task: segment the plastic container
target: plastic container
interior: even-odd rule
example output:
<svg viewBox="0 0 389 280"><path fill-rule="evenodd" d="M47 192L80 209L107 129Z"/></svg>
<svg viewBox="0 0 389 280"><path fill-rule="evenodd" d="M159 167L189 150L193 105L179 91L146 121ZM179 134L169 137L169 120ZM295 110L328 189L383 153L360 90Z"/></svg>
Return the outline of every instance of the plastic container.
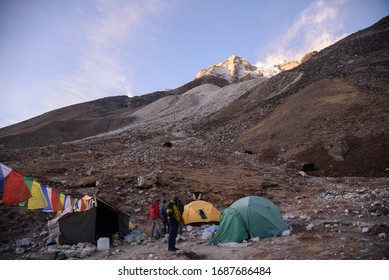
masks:
<svg viewBox="0 0 389 280"><path fill-rule="evenodd" d="M108 237L101 237L103 238L99 238L97 242L97 250L100 251L105 251L109 250L110 246L110 241Z"/></svg>

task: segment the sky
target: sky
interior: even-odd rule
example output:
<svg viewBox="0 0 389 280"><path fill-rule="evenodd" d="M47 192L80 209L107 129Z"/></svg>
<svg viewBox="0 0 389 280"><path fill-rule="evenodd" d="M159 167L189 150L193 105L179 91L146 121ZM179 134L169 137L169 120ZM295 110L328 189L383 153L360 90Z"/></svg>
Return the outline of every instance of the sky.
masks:
<svg viewBox="0 0 389 280"><path fill-rule="evenodd" d="M160 90L176 88L192 80L200 70L225 60L232 55L238 55L258 66L272 65L287 60L301 59L304 54L314 50L319 51L350 34L367 27L389 14L389 0L302 0L296 1L262 0L109 0L0 0L0 98L1 102L0 119L0 128L26 120L57 108L110 96L124 95L133 96L145 94Z"/></svg>

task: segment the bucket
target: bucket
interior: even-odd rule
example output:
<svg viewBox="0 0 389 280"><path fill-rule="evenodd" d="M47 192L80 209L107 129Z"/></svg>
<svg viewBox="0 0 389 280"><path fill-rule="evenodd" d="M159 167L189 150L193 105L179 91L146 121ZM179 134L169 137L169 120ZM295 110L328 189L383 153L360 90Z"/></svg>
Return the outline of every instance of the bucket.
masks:
<svg viewBox="0 0 389 280"><path fill-rule="evenodd" d="M100 251L105 251L109 250L110 246L110 241L108 237L101 237L103 238L99 238L97 242L97 250Z"/></svg>

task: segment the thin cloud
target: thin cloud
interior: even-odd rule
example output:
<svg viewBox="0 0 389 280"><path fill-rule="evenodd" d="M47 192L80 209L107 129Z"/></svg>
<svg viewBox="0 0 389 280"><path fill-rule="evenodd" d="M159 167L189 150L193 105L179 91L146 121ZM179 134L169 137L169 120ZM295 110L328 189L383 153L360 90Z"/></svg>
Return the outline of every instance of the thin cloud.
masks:
<svg viewBox="0 0 389 280"><path fill-rule="evenodd" d="M140 0L120 1L91 0L86 2L81 1L70 10L66 9L58 9L58 13L43 15L35 11L28 18L39 30L41 40L38 45L35 36L20 34L25 37L26 46L39 46L39 53L32 51L29 55L29 60L19 60L36 71L15 74L9 71L2 78L0 89L2 93L10 92L11 80L19 86L13 86L12 94L8 94L3 97L3 101L9 105L3 111L4 116L0 122L0 127L12 124L58 108L111 95L125 95L132 96L132 75L136 71L132 67L135 57L132 53L159 34L161 22L166 20L165 15L175 7L174 3L155 0L144 1ZM8 53L3 52L3 57L10 58L8 65L19 65L18 56L12 54L13 48L3 46ZM17 31L28 30L28 20L18 22L23 28ZM38 62L33 65L26 63L34 60ZM9 41L19 45L19 41ZM25 108L21 114L19 107ZM15 100L11 100L11 96L15 96ZM31 100L27 96L35 96Z"/></svg>
<svg viewBox="0 0 389 280"><path fill-rule="evenodd" d="M282 36L280 36L270 43L267 49L272 51L265 51L264 60L263 58L255 64L259 66L272 66L280 63L285 60L299 60L305 54L314 50L319 51L346 36L346 34L339 34L342 24L341 20L337 17L345 1L339 0L328 1L324 0L318 0L307 7L298 17Z"/></svg>
<svg viewBox="0 0 389 280"><path fill-rule="evenodd" d="M120 95L124 94L132 96L131 89L132 89L131 78L126 75L130 69L131 63L128 59L131 48L141 42L145 32L150 26L153 20L161 16L167 7L158 1L124 1L118 2L97 0L95 3L96 14L92 17L85 17L86 12L79 7L75 8L75 14L80 16L81 34L76 37L81 38L83 50L79 56L78 67L72 72L58 77L57 84L66 103L82 102L110 95ZM47 101L47 105L54 106L58 103L56 96L52 94L52 98Z"/></svg>

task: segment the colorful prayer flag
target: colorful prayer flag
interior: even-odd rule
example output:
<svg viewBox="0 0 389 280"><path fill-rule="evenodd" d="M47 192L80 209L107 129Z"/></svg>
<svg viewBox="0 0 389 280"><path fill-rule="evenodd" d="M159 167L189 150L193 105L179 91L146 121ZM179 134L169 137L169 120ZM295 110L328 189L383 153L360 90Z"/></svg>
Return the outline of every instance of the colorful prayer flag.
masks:
<svg viewBox="0 0 389 280"><path fill-rule="evenodd" d="M73 212L77 212L77 205L78 199L73 199L72 202L72 206Z"/></svg>
<svg viewBox="0 0 389 280"><path fill-rule="evenodd" d="M0 190L3 190L5 185L5 178L11 173L12 169L9 167L1 163L0 164Z"/></svg>
<svg viewBox="0 0 389 280"><path fill-rule="evenodd" d="M65 195L62 211L68 213L74 212L73 211L73 198L68 195Z"/></svg>
<svg viewBox="0 0 389 280"><path fill-rule="evenodd" d="M58 212L62 210L62 203L61 203L58 191L56 189L52 189L51 191L51 195L50 200L52 208L54 212Z"/></svg>
<svg viewBox="0 0 389 280"><path fill-rule="evenodd" d="M31 193L27 186L23 175L18 172L14 170L12 170L8 176L4 191L2 202L4 204L11 204L16 205L22 202L26 201L31 197L32 197Z"/></svg>
<svg viewBox="0 0 389 280"><path fill-rule="evenodd" d="M42 189L46 199L48 203L48 206L42 209L42 211L47 212L58 212L62 210L62 204L60 199L61 193L59 193L59 195L57 190L50 187L42 186Z"/></svg>
<svg viewBox="0 0 389 280"><path fill-rule="evenodd" d="M31 177L25 176L24 175L24 180L30 192L31 192L32 185L33 183L33 179ZM22 207L26 205L27 201L28 200L24 201L18 204Z"/></svg>
<svg viewBox="0 0 389 280"><path fill-rule="evenodd" d="M29 209L40 209L44 208L48 206L48 201L47 201L43 192L41 186L38 182L34 181L32 183L31 191L32 197L28 200L27 207Z"/></svg>
<svg viewBox="0 0 389 280"><path fill-rule="evenodd" d="M61 193L58 194L59 200L59 204L60 202L61 208L56 212L59 212L63 210L63 206L65 202L65 194Z"/></svg>
<svg viewBox="0 0 389 280"><path fill-rule="evenodd" d="M78 199L77 204L77 212L85 211L86 209L85 203L83 199Z"/></svg>
<svg viewBox="0 0 389 280"><path fill-rule="evenodd" d="M60 193L59 197L60 199L60 203L61 201L62 207L65 203L65 201L66 195L62 193Z"/></svg>
<svg viewBox="0 0 389 280"><path fill-rule="evenodd" d="M48 205L42 209L42 211L47 212L53 212L53 211L50 201L51 192L51 188L44 185L41 185L42 191L48 203Z"/></svg>

